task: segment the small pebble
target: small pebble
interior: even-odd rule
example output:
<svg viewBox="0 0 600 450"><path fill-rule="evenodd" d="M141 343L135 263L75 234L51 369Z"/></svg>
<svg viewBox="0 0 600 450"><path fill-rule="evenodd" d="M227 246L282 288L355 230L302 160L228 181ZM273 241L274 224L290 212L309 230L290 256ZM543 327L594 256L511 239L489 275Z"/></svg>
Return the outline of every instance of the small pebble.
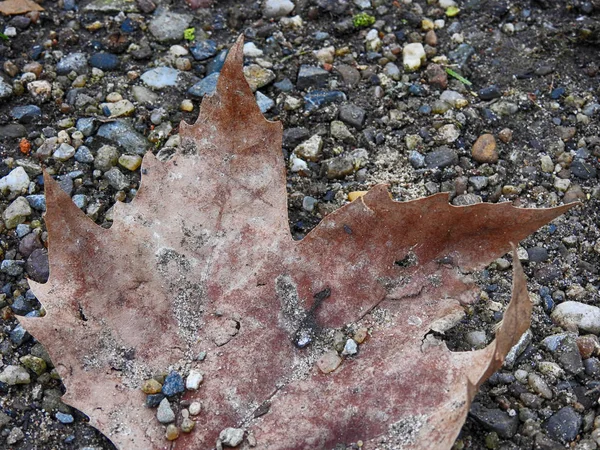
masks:
<svg viewBox="0 0 600 450"><path fill-rule="evenodd" d="M149 394L156 394L162 391L162 386L159 382L154 379L149 379L144 381L141 388L144 393Z"/></svg>
<svg viewBox="0 0 600 450"><path fill-rule="evenodd" d="M221 431L219 435L219 439L224 446L230 447L234 447L238 446L242 442L244 434L244 430L239 428L233 428L229 427Z"/></svg>
<svg viewBox="0 0 600 450"><path fill-rule="evenodd" d="M157 419L160 423L165 424L169 424L175 420L175 414L172 409L168 400L168 399L164 398L160 403L156 415Z"/></svg>
<svg viewBox="0 0 600 450"><path fill-rule="evenodd" d="M181 430L185 433L190 433L193 429L195 425L195 422L189 418L184 418L181 424Z"/></svg>
<svg viewBox="0 0 600 450"><path fill-rule="evenodd" d="M189 407L188 409L190 415L195 416L199 414L201 412L202 406L200 402L192 402Z"/></svg>
<svg viewBox="0 0 600 450"><path fill-rule="evenodd" d="M178 439L180 433L179 432L179 428L173 424L169 424L167 427L165 435L166 439L170 441L174 441L174 440Z"/></svg>
<svg viewBox="0 0 600 450"><path fill-rule="evenodd" d="M189 374L186 379L186 389L191 390L197 390L202 382L203 380L203 374L200 372L196 370L191 370Z"/></svg>
<svg viewBox="0 0 600 450"><path fill-rule="evenodd" d="M321 372L326 374L331 372L335 370L341 364L342 360L336 351L330 350L321 356L317 361L317 365Z"/></svg>
<svg viewBox="0 0 600 450"><path fill-rule="evenodd" d="M358 346L356 342L352 339L347 339L346 343L342 352L342 355L348 355L350 356L355 355L358 351Z"/></svg>
<svg viewBox="0 0 600 450"><path fill-rule="evenodd" d="M496 149L496 144L494 136L490 134L483 134L477 139L473 145L471 152L474 160L480 163L488 163L492 164L497 162L499 158L498 153Z"/></svg>

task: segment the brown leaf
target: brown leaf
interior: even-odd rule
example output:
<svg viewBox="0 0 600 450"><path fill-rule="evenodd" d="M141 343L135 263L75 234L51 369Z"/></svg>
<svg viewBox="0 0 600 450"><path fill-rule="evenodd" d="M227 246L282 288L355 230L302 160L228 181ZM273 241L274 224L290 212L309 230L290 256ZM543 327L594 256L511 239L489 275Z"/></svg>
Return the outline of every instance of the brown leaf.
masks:
<svg viewBox="0 0 600 450"><path fill-rule="evenodd" d="M205 379L199 390L185 392L185 401L201 401L204 407L194 430L175 441L175 449L212 449L223 428L242 427L262 449L333 448L337 443L364 442L364 448L450 449L463 422L478 385L500 366L505 355L528 327L531 307L522 270L514 255L514 294L495 341L483 350L455 354L428 332L447 328L449 320L475 299L477 290L469 273L507 252L511 245L570 208L518 209L507 203L451 207L446 193L404 203L391 200L385 186L379 186L325 218L303 241L292 241L287 216L285 168L281 152L281 125L264 120L242 73L242 38L230 50L214 96L204 99L196 125L180 124L182 146L172 160L162 164L150 152L144 156L142 183L134 202L115 204L113 227L107 231L91 222L49 176L45 175L49 240L50 278L46 284L30 283L47 310L45 318L19 318L23 324L47 348L67 388L64 401L89 415L91 422L122 449L160 449L169 446L153 409L145 408L142 381L159 371L200 369ZM333 333L342 330L348 337L358 330L363 334L357 355L337 357L333 352ZM208 354L202 363L195 358L201 350Z"/></svg>
<svg viewBox="0 0 600 450"><path fill-rule="evenodd" d="M33 11L44 11L44 8L39 5L39 4L32 0L7 0L0 2L0 13L7 15L15 15L24 14Z"/></svg>

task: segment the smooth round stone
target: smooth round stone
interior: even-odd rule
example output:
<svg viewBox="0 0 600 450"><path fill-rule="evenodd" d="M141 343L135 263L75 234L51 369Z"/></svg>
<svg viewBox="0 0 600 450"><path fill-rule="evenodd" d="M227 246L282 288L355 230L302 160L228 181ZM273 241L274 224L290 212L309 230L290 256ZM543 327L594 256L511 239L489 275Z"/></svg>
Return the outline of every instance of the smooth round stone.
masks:
<svg viewBox="0 0 600 450"><path fill-rule="evenodd" d="M488 163L492 164L497 162L499 158L498 153L496 149L496 142L494 136L491 134L482 134L476 141L473 145L471 152L474 160L480 163Z"/></svg>
<svg viewBox="0 0 600 450"><path fill-rule="evenodd" d="M170 423L167 427L166 431L165 436L167 440L172 441L178 439L180 433L178 427Z"/></svg>
<svg viewBox="0 0 600 450"><path fill-rule="evenodd" d="M498 87L494 85L490 86L482 89L478 91L478 95L481 100L486 100L484 101L490 100L501 97L503 95L502 94Z"/></svg>
<svg viewBox="0 0 600 450"><path fill-rule="evenodd" d="M579 330L585 332L596 334L600 334L600 308L595 306L573 301L567 301L556 306L551 316L553 321L565 329L571 331L575 331Z"/></svg>
<svg viewBox="0 0 600 450"><path fill-rule="evenodd" d="M190 415L195 416L201 413L202 406L200 402L192 402L189 407L188 409Z"/></svg>
<svg viewBox="0 0 600 450"><path fill-rule="evenodd" d="M342 360L335 350L330 350L321 356L317 361L317 365L321 372L325 373L329 373L335 370L341 364Z"/></svg>
<svg viewBox="0 0 600 450"><path fill-rule="evenodd" d="M264 16L268 18L278 18L283 17L287 15L293 10L295 5L292 1L288 0L267 0L264 5L263 12Z"/></svg>
<svg viewBox="0 0 600 450"><path fill-rule="evenodd" d="M52 156L59 161L66 161L73 157L76 153L75 148L70 145L66 143L62 143L55 151Z"/></svg>

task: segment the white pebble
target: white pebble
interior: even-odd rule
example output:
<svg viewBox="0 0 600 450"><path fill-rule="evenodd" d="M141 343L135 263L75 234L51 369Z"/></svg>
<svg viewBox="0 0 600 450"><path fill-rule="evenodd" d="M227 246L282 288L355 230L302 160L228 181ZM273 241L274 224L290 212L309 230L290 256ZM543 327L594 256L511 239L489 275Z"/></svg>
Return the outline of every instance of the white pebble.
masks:
<svg viewBox="0 0 600 450"><path fill-rule="evenodd" d="M20 192L24 189L28 188L30 181L29 177L23 167L17 167L4 177L0 179L0 191L5 192L3 191L9 190L12 192Z"/></svg>
<svg viewBox="0 0 600 450"><path fill-rule="evenodd" d="M192 402L189 407L189 414L193 416L195 416L199 414L201 412L202 406L200 402Z"/></svg>
<svg viewBox="0 0 600 450"><path fill-rule="evenodd" d="M186 389L191 390L197 390L202 382L203 380L203 374L200 372L195 370L191 370L186 380Z"/></svg>
<svg viewBox="0 0 600 450"><path fill-rule="evenodd" d="M403 50L403 62L405 69L410 71L414 71L420 68L421 64L426 60L426 54L423 45L420 43L410 43L405 46Z"/></svg>
<svg viewBox="0 0 600 450"><path fill-rule="evenodd" d="M264 52L260 49L252 42L249 42L244 44L243 51L244 56L251 57L257 57L262 56Z"/></svg>

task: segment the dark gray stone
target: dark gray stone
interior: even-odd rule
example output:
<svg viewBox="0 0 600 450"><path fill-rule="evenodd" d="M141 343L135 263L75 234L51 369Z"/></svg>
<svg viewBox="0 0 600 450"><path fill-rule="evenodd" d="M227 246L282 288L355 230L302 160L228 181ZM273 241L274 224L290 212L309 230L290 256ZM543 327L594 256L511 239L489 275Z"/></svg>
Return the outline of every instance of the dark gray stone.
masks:
<svg viewBox="0 0 600 450"><path fill-rule="evenodd" d="M596 378L600 377L600 361L598 358L592 357L583 361L584 368L586 375Z"/></svg>
<svg viewBox="0 0 600 450"><path fill-rule="evenodd" d="M0 126L0 137L17 138L24 137L27 135L27 131L25 127L21 124L7 124L9 125Z"/></svg>
<svg viewBox="0 0 600 450"><path fill-rule="evenodd" d="M26 198L28 202L31 207L32 208L38 211L42 211L42 212L46 211L46 206L45 195L43 194L36 194L32 195L26 196Z"/></svg>
<svg viewBox="0 0 600 450"><path fill-rule="evenodd" d="M571 374L577 374L583 371L584 368L580 353L576 342L576 338L572 335L568 335L563 339L561 340L555 352L555 356L561 367Z"/></svg>
<svg viewBox="0 0 600 450"><path fill-rule="evenodd" d="M280 81L273 84L276 88L283 92L288 92L293 90L294 89L294 85L293 84L289 78L284 78L284 79Z"/></svg>
<svg viewBox="0 0 600 450"><path fill-rule="evenodd" d="M314 66L302 65L299 70L297 79L296 88L303 90L310 88L321 88L326 87L328 78L330 74L329 72L319 67Z"/></svg>
<svg viewBox="0 0 600 450"><path fill-rule="evenodd" d="M306 128L302 127L297 127L293 128L284 129L283 134L283 146L287 148L294 148L309 137L309 132Z"/></svg>
<svg viewBox="0 0 600 450"><path fill-rule="evenodd" d="M456 153L453 149L447 147L443 147L439 149L429 153L425 155L425 161L427 168L431 169L436 168L442 168L454 165L458 162L458 157Z"/></svg>
<svg viewBox="0 0 600 450"><path fill-rule="evenodd" d="M22 295L15 298L12 303L11 308L15 314L20 315L25 315L33 311L38 304L37 300L33 299L29 299Z"/></svg>
<svg viewBox="0 0 600 450"><path fill-rule="evenodd" d="M29 233L22 238L19 244L19 253L25 258L29 257L34 250L43 248L43 245L41 241L38 233Z"/></svg>
<svg viewBox="0 0 600 450"><path fill-rule="evenodd" d="M27 274L35 281L40 283L44 283L48 280L49 274L48 256L46 249L35 249L31 254L27 260L25 267Z"/></svg>
<svg viewBox="0 0 600 450"><path fill-rule="evenodd" d="M340 106L339 115L339 119L347 124L352 126L357 129L362 129L365 121L366 115L365 111L361 108L355 105L350 104Z"/></svg>
<svg viewBox="0 0 600 450"><path fill-rule="evenodd" d="M116 55L109 53L97 53L90 56L89 62L91 66L105 71L114 70L119 66L119 59Z"/></svg>
<svg viewBox="0 0 600 450"><path fill-rule="evenodd" d="M551 438L561 442L564 444L569 443L575 440L578 434L582 424L582 418L570 405L562 408L548 419L545 425L548 435Z"/></svg>
<svg viewBox="0 0 600 450"><path fill-rule="evenodd" d="M192 86L188 91L189 94L198 97L202 97L206 95L212 95L216 90L219 75L218 71L217 73L213 73L204 78L197 83Z"/></svg>
<svg viewBox="0 0 600 450"><path fill-rule="evenodd" d="M38 106L34 105L27 105L23 106L18 106L14 107L11 111L11 115L13 118L21 123L27 124L37 119L40 119L42 115L42 111Z"/></svg>
<svg viewBox="0 0 600 450"><path fill-rule="evenodd" d="M219 73L223 66L228 53L227 48L218 53L209 63L206 68L206 74L207 76L213 73Z"/></svg>
<svg viewBox="0 0 600 450"><path fill-rule="evenodd" d="M184 381L180 374L174 371L173 371L168 374L162 387L162 394L168 397L181 393L185 390Z"/></svg>
<svg viewBox="0 0 600 450"><path fill-rule="evenodd" d="M217 53L217 45L215 41L211 40L205 40L203 41L195 42L194 45L189 48L190 51L195 60L200 61L205 60L213 56Z"/></svg>
<svg viewBox="0 0 600 450"><path fill-rule="evenodd" d="M561 269L553 265L546 265L541 267L534 272L534 276L539 283L545 284L549 283L561 277L562 277L562 273Z"/></svg>
<svg viewBox="0 0 600 450"><path fill-rule="evenodd" d="M149 144L146 138L136 131L130 123L124 120L117 120L113 122L103 124L98 130L97 135L114 142L128 151L131 152L142 155L146 152Z"/></svg>
<svg viewBox="0 0 600 450"><path fill-rule="evenodd" d="M84 136L88 137L92 135L94 131L95 125L95 119L92 117L88 117L86 118L82 118L78 119L76 123L76 127Z"/></svg>
<svg viewBox="0 0 600 450"><path fill-rule="evenodd" d="M305 104L305 111L312 111L319 108L321 106L333 103L337 103L345 101L346 97L344 93L340 91L312 91L304 96Z"/></svg>
<svg viewBox="0 0 600 450"><path fill-rule="evenodd" d="M475 54L475 50L470 44L463 43L458 46L455 50L451 51L448 55L451 61L455 63L460 67L464 66L468 61L473 54Z"/></svg>
<svg viewBox="0 0 600 450"><path fill-rule="evenodd" d="M469 415L473 418L488 430L496 432L498 436L504 439L510 439L516 434L519 423L519 419L516 415L512 417L505 412L497 408L489 409L478 403L473 403L470 410Z"/></svg>
<svg viewBox="0 0 600 450"><path fill-rule="evenodd" d="M571 173L577 177L585 180L596 177L597 173L596 169L592 165L585 162L580 159L575 159L572 163L570 167Z"/></svg>
<svg viewBox="0 0 600 450"><path fill-rule="evenodd" d="M416 169L423 168L426 164L425 160L425 156L419 152L412 150L409 155L408 159L411 165Z"/></svg>
<svg viewBox="0 0 600 450"><path fill-rule="evenodd" d="M527 250L529 261L534 262L543 262L548 260L549 258L548 250L543 247L533 247L528 249Z"/></svg>
<svg viewBox="0 0 600 450"><path fill-rule="evenodd" d="M9 336L12 343L18 346L22 345L22 344L30 339L31 335L19 324L11 331Z"/></svg>
<svg viewBox="0 0 600 450"><path fill-rule="evenodd" d="M499 90L497 86L493 85L482 89L478 92L478 95L481 100L490 100L501 97L502 95L501 91Z"/></svg>

